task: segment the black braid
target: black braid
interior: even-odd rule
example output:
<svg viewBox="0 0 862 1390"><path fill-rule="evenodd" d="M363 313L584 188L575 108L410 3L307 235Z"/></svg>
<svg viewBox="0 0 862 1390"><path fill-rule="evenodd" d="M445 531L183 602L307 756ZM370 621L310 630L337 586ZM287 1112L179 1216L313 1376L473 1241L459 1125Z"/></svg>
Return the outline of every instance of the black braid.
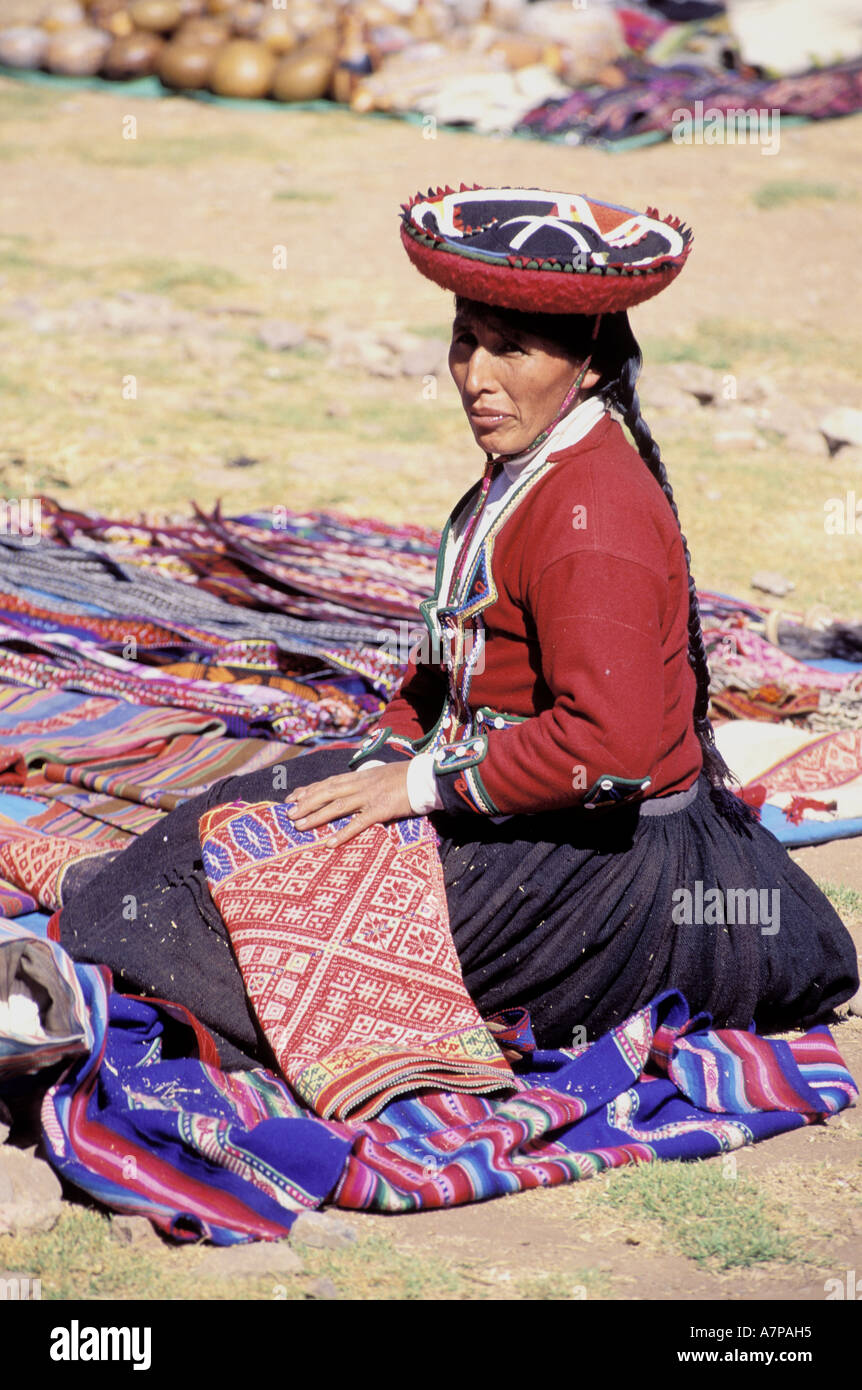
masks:
<svg viewBox="0 0 862 1390"><path fill-rule="evenodd" d="M608 327L625 353L615 378L599 389L604 398L618 409L642 459L662 489L679 528L687 568L689 601L688 634L688 658L696 677L696 695L693 713L693 725L702 750L704 772L711 785L711 796L721 813L739 827L757 819L755 813L727 787L729 780L738 783L716 745L713 728L708 714L710 694L710 676L695 582L692 576L690 551L681 524L672 489L659 447L642 415L636 385L642 365L642 354L629 326L627 314L609 316L618 321Z"/></svg>

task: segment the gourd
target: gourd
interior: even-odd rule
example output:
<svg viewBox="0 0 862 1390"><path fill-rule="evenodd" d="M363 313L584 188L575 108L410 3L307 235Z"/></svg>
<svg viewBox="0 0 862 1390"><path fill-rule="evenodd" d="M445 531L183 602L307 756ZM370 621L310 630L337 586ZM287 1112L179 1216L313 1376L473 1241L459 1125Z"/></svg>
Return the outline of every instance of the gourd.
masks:
<svg viewBox="0 0 862 1390"><path fill-rule="evenodd" d="M271 91L273 98L284 102L316 100L325 96L330 88L335 67L334 57L322 50L303 45L293 53L283 58L277 67Z"/></svg>
<svg viewBox="0 0 862 1390"><path fill-rule="evenodd" d="M277 60L265 44L248 40L235 39L225 44L217 53L210 77L210 89L217 95L247 98L259 98L267 94L273 81Z"/></svg>

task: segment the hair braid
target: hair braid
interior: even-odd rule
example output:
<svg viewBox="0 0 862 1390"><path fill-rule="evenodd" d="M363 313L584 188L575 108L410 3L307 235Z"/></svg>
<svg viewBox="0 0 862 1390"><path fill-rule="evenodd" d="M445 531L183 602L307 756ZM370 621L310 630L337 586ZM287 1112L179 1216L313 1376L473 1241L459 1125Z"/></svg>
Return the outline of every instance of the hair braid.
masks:
<svg viewBox="0 0 862 1390"><path fill-rule="evenodd" d="M602 393L620 412L642 459L662 489L679 528L687 570L689 603L688 628L688 658L696 678L696 695L693 712L693 725L702 750L704 771L711 785L711 795L724 816L741 826L757 818L752 810L726 786L729 780L736 781L715 743L714 732L708 715L710 676L695 582L691 573L691 558L671 486L659 447L642 415L636 385L642 365L642 355L626 319L624 328L628 330L629 349L619 367L618 376L604 387Z"/></svg>

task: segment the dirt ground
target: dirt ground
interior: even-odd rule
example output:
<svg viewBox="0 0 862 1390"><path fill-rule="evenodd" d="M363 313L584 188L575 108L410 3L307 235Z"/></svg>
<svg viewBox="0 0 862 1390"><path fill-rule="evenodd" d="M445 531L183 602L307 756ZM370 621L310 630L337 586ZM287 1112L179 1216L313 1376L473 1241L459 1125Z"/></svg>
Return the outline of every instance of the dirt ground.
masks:
<svg viewBox="0 0 862 1390"><path fill-rule="evenodd" d="M329 505L438 524L476 467L457 412L441 387L440 410L417 419L418 384L333 369L312 353L289 379L294 425L281 431L258 357L254 390L241 378L241 358L217 351L230 323L265 317L360 328L370 323L446 335L439 291L413 273L397 241L397 205L416 189L464 180L581 188L612 200L678 213L696 229L695 253L675 289L638 311L640 340L696 349L723 333L732 368L769 374L791 400L859 406L860 313L851 285L858 257L858 152L862 118L787 128L774 158L755 146L702 148L667 145L617 154L441 131L429 141L415 125L329 114L207 106L181 99L139 101L111 92L43 92L0 78L0 248L0 310L30 296L50 314L94 290L107 294L135 265L197 267L175 293L198 313L213 311L212 352L199 345L175 370L170 332L155 338L149 360L157 386L147 442L139 421L123 425L109 396L142 346L103 335L65 335L0 317L9 422L0 480L10 490L16 456L24 453L35 480L71 505L107 507L116 515L196 498L253 504ZM657 1220L600 1206L590 1183L410 1218L346 1215L362 1233L382 1231L393 1245L422 1259L467 1261L482 1297L504 1298L516 1269L607 1299L758 1299L770 1302L823 1299L825 1279L862 1266L862 1111L857 1107L830 1122L739 1152L734 1176L751 1180L798 1238L795 1256L727 1269L687 1257ZM746 594L752 567L797 562L800 600L842 599L845 617L862 608L860 536L824 555L822 534L781 511L795 499L816 510L837 485L862 487L862 474L833 459L806 459L760 494L773 454L718 460L700 437L692 444L703 466L728 471L735 485L715 504L682 475L704 583ZM862 841L850 841L794 854L813 878L862 892ZM843 1018L833 1030L851 1073L862 1079L862 1018ZM224 460L233 448L261 456L261 470L229 473ZM228 442L197 457L190 442L214 426ZM293 447L321 399L339 408ZM0 21L33 11L28 0L0 0ZM758 205L757 192L782 182L786 192L771 208ZM286 246L288 271L271 268L275 245ZM122 121L137 120L137 141L122 141ZM862 920L849 922L862 952ZM746 481L759 499L748 511Z"/></svg>

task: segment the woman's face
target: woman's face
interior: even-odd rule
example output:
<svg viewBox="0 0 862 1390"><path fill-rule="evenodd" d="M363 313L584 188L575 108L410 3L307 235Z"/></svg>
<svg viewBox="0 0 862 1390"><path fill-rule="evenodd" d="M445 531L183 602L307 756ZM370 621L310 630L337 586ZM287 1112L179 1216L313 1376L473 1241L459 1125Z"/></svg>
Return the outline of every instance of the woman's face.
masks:
<svg viewBox="0 0 862 1390"><path fill-rule="evenodd" d="M455 314L448 364L479 447L492 454L515 454L526 448L555 418L582 364L548 339L508 325L489 305L463 305ZM584 392L599 381L598 373L588 370L581 388Z"/></svg>

